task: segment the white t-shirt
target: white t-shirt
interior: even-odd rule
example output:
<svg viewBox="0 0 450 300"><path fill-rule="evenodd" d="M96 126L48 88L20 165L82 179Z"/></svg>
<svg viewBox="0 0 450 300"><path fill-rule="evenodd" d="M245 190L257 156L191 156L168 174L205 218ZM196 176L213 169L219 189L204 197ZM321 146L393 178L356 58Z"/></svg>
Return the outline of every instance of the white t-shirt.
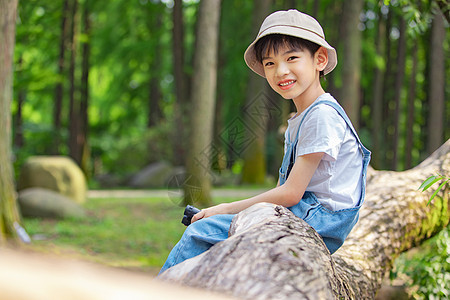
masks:
<svg viewBox="0 0 450 300"><path fill-rule="evenodd" d="M290 133L290 140L293 142L297 133L299 134L298 143L296 149L296 157L312 153L323 152L325 153L306 190L314 193L317 197L319 202L325 207L333 211L342 209L355 207L359 202L361 194L363 159L359 144L348 125L335 109L328 105L322 104L316 106L306 115L299 132L298 131L299 124L308 108L300 114L288 120L288 128L285 134L285 140L287 140L287 134ZM318 101L327 100L337 103L335 99L329 94L323 94L317 98L313 104Z"/></svg>

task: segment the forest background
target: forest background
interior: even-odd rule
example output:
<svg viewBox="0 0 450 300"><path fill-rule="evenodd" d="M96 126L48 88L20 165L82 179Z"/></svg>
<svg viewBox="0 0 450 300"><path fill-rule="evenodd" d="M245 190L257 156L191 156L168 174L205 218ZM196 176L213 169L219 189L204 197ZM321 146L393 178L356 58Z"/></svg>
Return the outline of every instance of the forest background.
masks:
<svg viewBox="0 0 450 300"><path fill-rule="evenodd" d="M190 136L191 82L196 76L193 64L196 51L196 26L199 13L199 1L113 0L108 1L68 0L19 1L15 56L13 115L13 148L17 175L22 164L30 155L69 155L81 166L90 180L91 187L99 187L99 178L107 178L108 185L123 185L126 178L153 162L166 161L177 167L186 163L187 141ZM210 166L204 167L211 174L216 174L238 176L240 183L265 183L269 177L276 179L283 149L282 129L293 107L286 101L271 92L264 80L247 68L243 60L243 52L255 36L264 17L274 10L296 8L317 18L324 28L326 39L338 50L338 67L323 82L324 87L341 102L355 125L363 142L373 153L371 165L376 169L404 170L415 166L450 137L450 102L446 100L449 92L448 25L448 6L445 1L307 0L300 1L274 0L254 1L226 0L221 3L218 32L217 71L217 86L214 97L205 101L214 102L213 139L197 156L207 156Z"/></svg>
<svg viewBox="0 0 450 300"><path fill-rule="evenodd" d="M203 173L197 177L209 177L215 185L223 184L223 177L239 178L232 183L274 184L283 150L283 129L293 106L271 92L264 80L248 70L243 61L243 52L254 37L264 17L274 10L295 8L315 16L324 27L327 39L338 51L339 65L322 83L343 105L356 127L363 141L373 153L372 166L376 169L404 170L416 165L449 138L448 65L448 38L449 6L447 1L363 1L359 0L339 1L313 0L295 1L270 0L252 1L223 0L221 4L217 27L197 25L213 11L200 8L205 4L219 1L134 1L112 0L107 2L82 0L34 1L19 2L14 67L13 123L14 162L16 177L24 160L33 155L69 155L82 167L92 187L124 187L131 175L153 162L166 161L175 166L188 165L189 160L202 164ZM420 254L419 263L411 265L419 286L448 297L448 226L438 237L437 248L431 246L431 256ZM214 82L203 81L203 86L213 87L213 96L193 97L198 81L205 73L195 63L207 58L213 58ZM218 37L218 49L212 43L201 46L202 30L208 34L215 30ZM212 117L199 113L201 107L213 107ZM195 131L209 138L198 143ZM188 142L202 146L193 152ZM423 282L424 278L430 278L436 285ZM80 228L70 223L70 229ZM424 276L419 265L429 275Z"/></svg>

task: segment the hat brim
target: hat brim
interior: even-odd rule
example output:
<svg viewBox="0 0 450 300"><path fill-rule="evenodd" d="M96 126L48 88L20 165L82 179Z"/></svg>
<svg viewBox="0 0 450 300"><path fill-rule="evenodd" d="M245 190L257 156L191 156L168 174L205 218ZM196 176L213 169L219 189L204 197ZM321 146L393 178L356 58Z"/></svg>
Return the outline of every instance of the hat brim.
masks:
<svg viewBox="0 0 450 300"><path fill-rule="evenodd" d="M274 26L267 29L258 35L256 39L252 42L246 50L244 54L244 58L247 65L251 69L256 73L265 78L265 74L264 69L262 63L257 60L256 55L254 50L254 46L259 39L265 36L272 34L280 34L292 36L308 40L326 48L328 53L328 63L324 70L324 75L328 74L336 67L337 63L337 54L334 48L328 44L325 40L318 35L312 32L298 27L281 25L279 26Z"/></svg>

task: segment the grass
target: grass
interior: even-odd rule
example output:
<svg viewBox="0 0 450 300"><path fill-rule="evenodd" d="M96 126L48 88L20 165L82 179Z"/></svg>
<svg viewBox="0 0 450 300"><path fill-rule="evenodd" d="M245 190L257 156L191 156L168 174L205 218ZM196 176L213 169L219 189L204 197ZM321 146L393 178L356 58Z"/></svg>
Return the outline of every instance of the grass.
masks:
<svg viewBox="0 0 450 300"><path fill-rule="evenodd" d="M33 241L27 248L35 251L56 254L62 256L86 260L111 266L157 274L169 253L184 231L185 227L181 222L184 207L178 206L166 197L154 197L150 198L90 198L84 206L88 213L86 218L80 219L67 219L61 220L30 218L24 219L24 226L31 237ZM235 200L230 198L218 197L213 201L217 203Z"/></svg>
<svg viewBox="0 0 450 300"><path fill-rule="evenodd" d="M59 255L76 257L108 265L156 273L163 263L169 252L184 231L184 227L179 220L183 212L183 208L176 206L166 198L153 198L119 199L91 199L86 203L85 207L88 212L88 217L81 219L51 220L37 219L24 219L25 228L33 239L32 248L38 251L55 253Z"/></svg>

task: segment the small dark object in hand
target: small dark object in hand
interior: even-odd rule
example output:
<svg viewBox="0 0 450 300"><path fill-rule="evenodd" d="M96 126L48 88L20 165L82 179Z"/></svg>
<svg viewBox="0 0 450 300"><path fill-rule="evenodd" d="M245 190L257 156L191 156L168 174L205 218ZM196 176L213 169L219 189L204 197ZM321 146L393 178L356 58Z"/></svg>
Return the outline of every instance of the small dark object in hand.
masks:
<svg viewBox="0 0 450 300"><path fill-rule="evenodd" d="M187 226L191 224L191 220L194 215L200 211L201 210L193 206L189 205L187 205L184 212L184 215L181 222L186 226Z"/></svg>

